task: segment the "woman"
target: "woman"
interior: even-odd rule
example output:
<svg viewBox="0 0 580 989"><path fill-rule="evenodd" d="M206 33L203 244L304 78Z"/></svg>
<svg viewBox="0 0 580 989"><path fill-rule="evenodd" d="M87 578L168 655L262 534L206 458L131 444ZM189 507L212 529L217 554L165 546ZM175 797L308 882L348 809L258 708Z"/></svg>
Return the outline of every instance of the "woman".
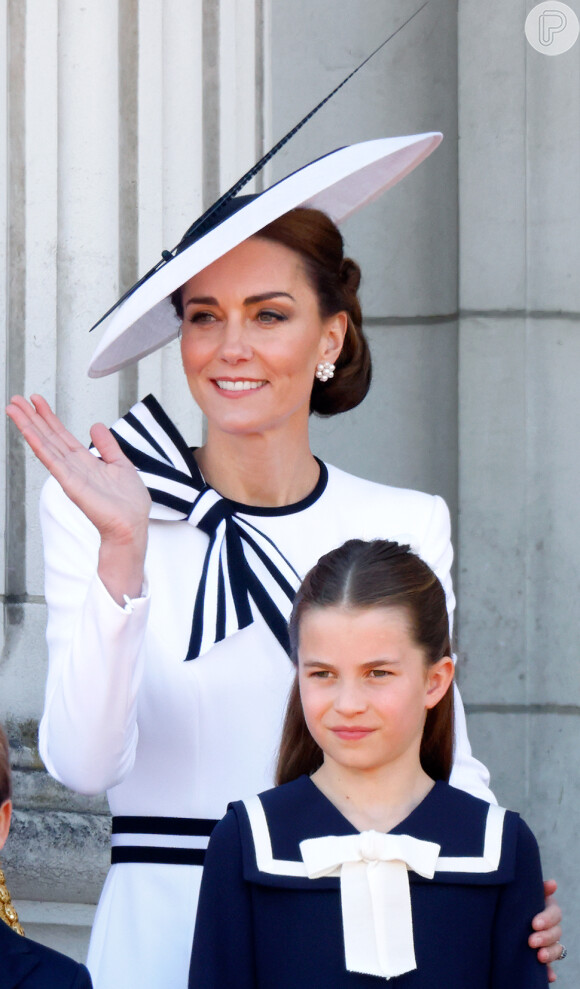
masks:
<svg viewBox="0 0 580 989"><path fill-rule="evenodd" d="M107 373L164 343L173 333L166 296L172 293L179 311L183 365L191 391L208 419L207 443L192 453L154 400L142 402L113 429L131 462L102 423L90 430L100 460L69 435L40 397L14 399L7 412L56 480L47 482L42 501L50 666L39 745L49 771L70 787L86 792L107 791L114 819L112 861L93 932L88 963L97 988L185 986L203 854L214 821L223 815L228 801L269 786L292 667L286 652L285 622L299 579L323 553L350 537L407 537L437 572L453 609L448 511L440 498L375 485L324 465L312 456L307 438L310 409L328 414L353 407L365 397L371 367L361 326L357 265L343 258L341 233L321 212L295 207L324 205L344 217L404 175L439 143L435 135L379 141L344 149L312 164L250 201L227 203L226 214L194 228L116 313L92 363L92 374ZM455 783L486 793L486 772L471 756L459 706ZM541 916L543 945L556 942L558 910ZM134 469L137 465L154 501Z"/></svg>

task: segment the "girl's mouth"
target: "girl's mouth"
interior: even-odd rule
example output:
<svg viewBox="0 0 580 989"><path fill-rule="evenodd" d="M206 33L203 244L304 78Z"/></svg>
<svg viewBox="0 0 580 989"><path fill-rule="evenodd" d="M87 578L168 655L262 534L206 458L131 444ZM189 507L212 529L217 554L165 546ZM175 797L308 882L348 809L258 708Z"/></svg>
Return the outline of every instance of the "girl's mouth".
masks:
<svg viewBox="0 0 580 989"><path fill-rule="evenodd" d="M375 729L358 726L340 726L331 729L334 734L341 739L353 741L363 739L372 733Z"/></svg>

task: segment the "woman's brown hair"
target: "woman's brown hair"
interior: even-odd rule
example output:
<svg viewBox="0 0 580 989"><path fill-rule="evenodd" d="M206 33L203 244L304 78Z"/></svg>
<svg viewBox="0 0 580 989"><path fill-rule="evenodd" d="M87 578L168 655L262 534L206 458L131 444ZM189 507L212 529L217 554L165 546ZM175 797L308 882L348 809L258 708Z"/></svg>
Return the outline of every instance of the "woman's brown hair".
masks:
<svg viewBox="0 0 580 989"><path fill-rule="evenodd" d="M404 545L384 540L365 541L353 539L322 557L306 576L296 596L289 627L292 660L298 664L300 622L307 610L338 606L352 609L399 608L406 612L413 640L424 652L426 665L432 665L451 653L448 616L444 590L438 579L425 562ZM297 674L292 688L286 713L276 775L277 784L288 782L303 774L312 775L323 763L323 753L308 731L301 705ZM427 712L420 750L421 766L432 779L448 780L453 762L454 724L453 690L451 685L438 704Z"/></svg>
<svg viewBox="0 0 580 989"><path fill-rule="evenodd" d="M347 316L347 329L342 349L337 361L334 377L325 383L315 379L311 396L310 410L322 416L328 416L350 410L362 402L370 387L372 370L370 352L362 328L362 314L358 296L361 274L358 264L350 258L345 258L342 235L332 220L322 211L310 208L299 207L284 214L258 232L256 236L281 244L296 252L301 256L309 282L317 295L320 316L324 319L344 310Z"/></svg>
<svg viewBox="0 0 580 989"><path fill-rule="evenodd" d="M281 216L257 232L254 236L278 243L298 253L302 259L307 277L318 298L319 315L324 319L343 311L347 314L347 329L342 349L337 361L334 377L325 383L314 379L309 410L323 417L350 410L362 402L370 387L372 373L370 351L362 329L362 315L358 294L361 277L360 268L354 260L344 257L343 238L335 223L323 212L312 208L299 207ZM182 292L178 288L171 298L179 318L183 319Z"/></svg>

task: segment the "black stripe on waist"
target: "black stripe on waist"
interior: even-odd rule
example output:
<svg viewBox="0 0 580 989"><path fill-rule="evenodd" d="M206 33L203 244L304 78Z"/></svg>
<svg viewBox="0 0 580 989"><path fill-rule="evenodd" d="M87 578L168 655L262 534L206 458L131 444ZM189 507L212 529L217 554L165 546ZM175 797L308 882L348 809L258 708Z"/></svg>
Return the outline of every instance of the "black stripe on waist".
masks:
<svg viewBox="0 0 580 989"><path fill-rule="evenodd" d="M215 826L218 822L214 819L199 819L176 817L165 817L124 815L112 817L112 833L173 835L192 836L210 836Z"/></svg>
<svg viewBox="0 0 580 989"><path fill-rule="evenodd" d="M203 866L206 852L202 849L161 848L149 846L116 846L111 849L111 864L130 863L170 864Z"/></svg>

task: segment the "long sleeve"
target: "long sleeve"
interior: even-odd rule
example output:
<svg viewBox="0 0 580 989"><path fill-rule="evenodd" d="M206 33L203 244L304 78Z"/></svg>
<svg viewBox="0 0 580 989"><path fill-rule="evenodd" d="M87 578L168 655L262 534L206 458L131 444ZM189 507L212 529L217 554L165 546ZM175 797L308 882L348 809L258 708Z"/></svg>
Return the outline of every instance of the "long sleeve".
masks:
<svg viewBox="0 0 580 989"><path fill-rule="evenodd" d="M450 571L453 557L449 511L445 502L436 495L432 500L433 510L419 548L422 557L432 568L441 582L446 594L451 629L452 631L455 603ZM454 683L455 727L455 742L454 763L449 783L489 802L497 802L489 787L490 776L486 766L473 756L468 737L464 707L458 687Z"/></svg>
<svg viewBox="0 0 580 989"><path fill-rule="evenodd" d="M239 830L235 814L231 809L213 832L206 855L194 936L188 989L224 989L231 986L237 989L255 989L257 984L255 962L250 888L243 878L242 856Z"/></svg>
<svg viewBox="0 0 580 989"><path fill-rule="evenodd" d="M50 478L42 491L41 518L45 551L45 589L49 616L47 630L49 665L44 712L40 727L40 752L50 773L70 788L86 793L98 793L120 782L133 765L137 740L137 695L143 668L142 646L148 615L147 597L135 600L131 611L121 608L110 596L97 576L99 537L93 526L66 497L57 482Z"/></svg>
<svg viewBox="0 0 580 989"><path fill-rule="evenodd" d="M453 550L451 540L451 523L449 511L446 502L438 495L429 498L431 510L426 519L425 528L421 535L420 544L411 546L432 569L439 579L445 592L450 624L450 632L453 632L454 613L456 601L453 589L451 575L451 568L453 561Z"/></svg>
<svg viewBox="0 0 580 989"><path fill-rule="evenodd" d="M544 906L544 899L539 850L534 835L521 819L519 825L515 876L513 881L502 887L494 924L492 954L492 977L489 989L544 989L548 983L546 966L537 961L537 953L527 945L532 919Z"/></svg>

